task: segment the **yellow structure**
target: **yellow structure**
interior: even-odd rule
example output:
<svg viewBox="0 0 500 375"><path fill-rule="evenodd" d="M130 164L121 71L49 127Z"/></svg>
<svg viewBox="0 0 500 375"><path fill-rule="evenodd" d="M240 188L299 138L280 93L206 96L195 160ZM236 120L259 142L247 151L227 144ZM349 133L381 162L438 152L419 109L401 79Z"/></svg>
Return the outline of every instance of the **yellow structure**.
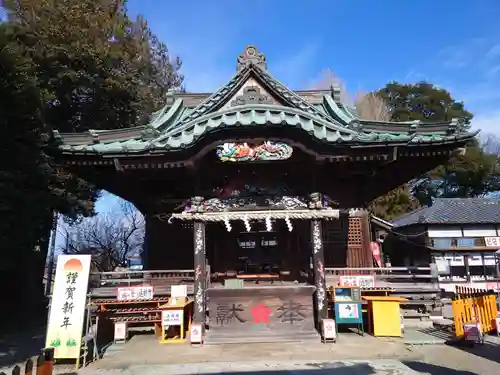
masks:
<svg viewBox="0 0 500 375"><path fill-rule="evenodd" d="M172 299L167 303L159 307L162 313L161 335L159 341L161 344L170 343L181 343L185 342L186 336L186 332L190 330L193 311L193 300L186 298ZM177 314L180 318L179 324L168 324L169 322L165 320L165 317L171 317L173 313Z"/></svg>
<svg viewBox="0 0 500 375"><path fill-rule="evenodd" d="M454 320L455 334L458 337L464 337L464 325L475 322L476 323L480 323L482 333L490 333L496 330L495 319L498 314L498 309L496 301L496 296L493 292L481 291L475 289L467 288L457 289L457 293L455 296L455 300L452 301L452 308Z"/></svg>
<svg viewBox="0 0 500 375"><path fill-rule="evenodd" d="M374 336L397 337L402 337L400 314L400 303L408 301L407 299L398 297L386 296L363 296L362 299L368 302L368 331Z"/></svg>

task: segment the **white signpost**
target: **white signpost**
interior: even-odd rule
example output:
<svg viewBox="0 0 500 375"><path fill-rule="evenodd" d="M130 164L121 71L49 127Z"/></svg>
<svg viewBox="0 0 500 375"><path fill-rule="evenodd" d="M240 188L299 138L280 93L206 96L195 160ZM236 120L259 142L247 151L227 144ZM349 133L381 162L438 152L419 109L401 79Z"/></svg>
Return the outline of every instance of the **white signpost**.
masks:
<svg viewBox="0 0 500 375"><path fill-rule="evenodd" d="M91 255L59 255L58 257L49 317L46 336L46 342L45 347L50 347L54 348L54 359L79 359L81 346L87 294L91 260Z"/></svg>

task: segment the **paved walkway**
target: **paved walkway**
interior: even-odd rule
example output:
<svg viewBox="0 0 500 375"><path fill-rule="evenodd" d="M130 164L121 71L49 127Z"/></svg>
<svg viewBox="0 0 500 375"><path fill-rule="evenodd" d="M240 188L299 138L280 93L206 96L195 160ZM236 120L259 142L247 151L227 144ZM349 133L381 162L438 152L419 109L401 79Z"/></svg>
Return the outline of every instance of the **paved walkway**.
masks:
<svg viewBox="0 0 500 375"><path fill-rule="evenodd" d="M128 343L117 346L108 351L104 358L90 366L104 369L125 368L135 365L161 365L218 362L228 362L260 360L315 360L322 361L368 359L393 359L408 358L411 352L406 349L402 339L378 338L366 335L362 337L355 334L340 335L337 344L309 343L305 345L301 343L258 343L223 345L207 345L200 347L193 347L187 344L160 344L151 336L135 336Z"/></svg>
<svg viewBox="0 0 500 375"><path fill-rule="evenodd" d="M222 362L170 365L150 365L134 366L127 369L101 370L88 369L80 371L80 375L180 375L203 374L218 374L263 375L331 375L412 375L423 374L413 370L409 367L396 360L376 360L372 361L335 361L331 362L311 361L278 361L232 362L226 363Z"/></svg>
<svg viewBox="0 0 500 375"><path fill-rule="evenodd" d="M225 345L194 347L182 344L159 345L152 336L136 336L126 344L109 351L104 358L79 371L80 375L175 375L240 373L240 375L286 375L290 374L311 375L413 375L421 374L434 375L489 375L500 374L500 339L493 337L489 338L484 346L479 345L474 348L458 348L445 345L405 345L403 339L375 338L371 336L362 337L352 334L341 335L337 344L309 344L305 345L298 343ZM71 371L56 371L60 373L67 373Z"/></svg>

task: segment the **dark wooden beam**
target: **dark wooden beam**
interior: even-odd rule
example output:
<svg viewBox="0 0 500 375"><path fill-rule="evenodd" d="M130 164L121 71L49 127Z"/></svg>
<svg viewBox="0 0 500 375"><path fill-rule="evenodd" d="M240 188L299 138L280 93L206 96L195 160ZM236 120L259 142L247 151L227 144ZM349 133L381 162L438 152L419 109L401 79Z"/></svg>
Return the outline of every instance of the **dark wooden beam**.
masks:
<svg viewBox="0 0 500 375"><path fill-rule="evenodd" d="M206 255L205 232L205 223L197 220L194 224L194 261L195 277L194 292L195 296L194 307L194 322L205 324L206 310L206 298L205 298L207 282L206 277Z"/></svg>
<svg viewBox="0 0 500 375"><path fill-rule="evenodd" d="M323 247L322 224L320 220L311 220L311 236L313 265L314 279L316 290L315 297L317 320L318 328L320 327L322 320L328 318L328 304L326 292L326 286L324 270L324 252Z"/></svg>

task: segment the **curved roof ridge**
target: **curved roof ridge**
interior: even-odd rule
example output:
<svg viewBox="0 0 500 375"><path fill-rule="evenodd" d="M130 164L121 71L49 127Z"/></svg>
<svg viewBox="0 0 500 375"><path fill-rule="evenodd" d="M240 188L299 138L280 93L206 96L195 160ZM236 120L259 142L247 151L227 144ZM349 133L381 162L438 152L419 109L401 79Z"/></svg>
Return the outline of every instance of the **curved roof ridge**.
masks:
<svg viewBox="0 0 500 375"><path fill-rule="evenodd" d="M181 127L177 126L168 130L152 141L155 142L160 142L170 137L178 136L199 123L218 117L223 117L233 113L256 110L275 112L280 112L291 115L304 117L314 121L330 130L344 133L352 137L357 135L358 133L335 122L330 122L314 116L307 112L292 107L272 105L273 104L247 104L247 105L231 107L217 112L211 112L203 116L198 117L193 120L192 121L182 125Z"/></svg>
<svg viewBox="0 0 500 375"><path fill-rule="evenodd" d="M351 121L356 120L358 119L351 114L346 111L343 111L337 104L331 94L327 94L323 96L323 97L326 104L325 109L329 112L333 112L340 120L344 121L345 125L348 125Z"/></svg>
<svg viewBox="0 0 500 375"><path fill-rule="evenodd" d="M177 113L182 106L184 100L180 98L176 99L172 105L165 105L163 109L157 115L147 126L151 126L157 130L161 131L165 124L170 122L173 119L175 119Z"/></svg>

